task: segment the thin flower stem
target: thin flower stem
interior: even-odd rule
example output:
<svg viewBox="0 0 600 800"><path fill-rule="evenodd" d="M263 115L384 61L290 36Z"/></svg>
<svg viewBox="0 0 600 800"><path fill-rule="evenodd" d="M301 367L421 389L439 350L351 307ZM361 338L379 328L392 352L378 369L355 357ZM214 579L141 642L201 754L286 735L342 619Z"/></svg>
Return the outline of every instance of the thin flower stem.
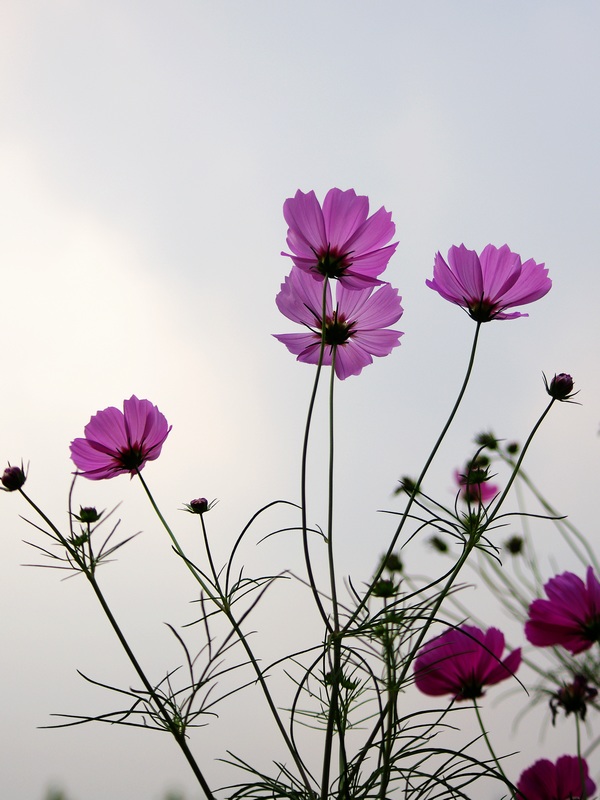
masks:
<svg viewBox="0 0 600 800"><path fill-rule="evenodd" d="M576 748L580 777L581 796L582 800L586 800L587 796L585 777L585 773L581 749L581 730L579 713L575 712L576 740Z"/></svg>
<svg viewBox="0 0 600 800"><path fill-rule="evenodd" d="M365 594L347 623L344 630L349 629L367 603L375 585L381 578L387 561L392 554L398 539L409 516L409 512L432 462L444 439L447 432L451 425L460 405L466 390L473 368L481 324L481 322L477 322L466 373L459 393L448 418L432 450L425 463L410 495L408 501L384 558Z"/></svg>
<svg viewBox="0 0 600 800"><path fill-rule="evenodd" d="M332 626L328 616L323 606L315 580L311 562L308 538L307 505L307 468L308 448L312 419L323 361L325 346L325 337L326 331L325 324L327 305L327 297L328 277L324 279L323 290L321 328L321 343L316 373L307 413L303 443L301 463L301 520L303 547L308 579L315 603L328 632L332 633Z"/></svg>
<svg viewBox="0 0 600 800"><path fill-rule="evenodd" d="M392 624L386 621L384 625L384 637L383 641L385 661L387 689L388 696L386 717L383 724L382 745L383 756L382 761L382 775L379 796L380 800L386 800L391 771L391 758L394 741L394 730L396 719L397 689L398 684L396 678L396 660L394 650L394 637ZM387 608L387 600L384 604Z"/></svg>
<svg viewBox="0 0 600 800"><path fill-rule="evenodd" d="M512 788L512 784L508 779L493 748L482 720L479 706L475 697L473 700L473 704L484 741L493 760L503 780L508 788Z"/></svg>
<svg viewBox="0 0 600 800"><path fill-rule="evenodd" d="M299 753L290 738L281 719L278 711L265 680L264 676L256 658L247 640L231 610L230 605L226 604L222 609L227 617L244 649L253 668L277 727L292 757L307 791L307 795L310 799L314 797L309 778Z"/></svg>
<svg viewBox="0 0 600 800"><path fill-rule="evenodd" d="M86 571L86 576L92 587L100 604L129 659L160 714L166 727L173 736L182 751L204 792L208 800L216 800L211 790L187 744L185 732L177 726L147 678L129 645L102 593L94 575Z"/></svg>
<svg viewBox="0 0 600 800"><path fill-rule="evenodd" d="M200 519L204 543L215 588L222 597L222 593L218 577L214 564L211 550L208 539L207 531L204 519L204 514L200 514Z"/></svg>
<svg viewBox="0 0 600 800"><path fill-rule="evenodd" d="M208 586L206 582L186 556L173 532L171 528L162 514L149 488L138 469L136 470L138 477L149 500L153 509L170 538L174 548L177 553L182 559L194 577L211 600L217 605L219 604L213 590Z"/></svg>
<svg viewBox="0 0 600 800"><path fill-rule="evenodd" d="M520 470L521 465L532 441L539 428L555 402L555 398L552 398L547 406L533 427L522 449L507 483L503 491L498 499L495 503L493 510L489 513L482 532L488 528L497 515L508 493Z"/></svg>
<svg viewBox="0 0 600 800"><path fill-rule="evenodd" d="M22 489L18 490L22 496L26 501L46 523L55 535L60 543L71 551L68 541L42 510L37 505Z"/></svg>
<svg viewBox="0 0 600 800"><path fill-rule="evenodd" d="M90 566L80 559L76 559L78 564L91 586L107 618L126 654L157 709L166 727L175 739L194 773L208 800L216 800L187 744L185 732L179 729L168 712L147 678L118 624L96 580L93 569L93 559ZM67 548L68 552L73 554L70 544L48 517L26 493L20 490L23 497L50 528L60 543Z"/></svg>
<svg viewBox="0 0 600 800"><path fill-rule="evenodd" d="M309 796L313 796L309 779L301 759L288 734L278 712L257 660L245 636L231 610L231 604L228 598L224 596L217 581L214 588L218 595L208 589L204 580L185 555L176 538L157 505L146 483L138 472L141 482L155 512L172 541L176 551L184 561L202 588L219 609L225 614L243 647L253 668L275 722L286 745L299 771Z"/></svg>
<svg viewBox="0 0 600 800"><path fill-rule="evenodd" d="M321 786L321 799L326 800L328 795L334 732L336 728L338 732L340 763L340 798L347 797L345 739L344 723L340 712L340 687L342 675L342 661L341 657L342 643L339 634L339 609L338 605L333 542L334 482L334 398L336 349L334 346L332 356L329 399L329 447L328 492L327 542L329 571L333 616L333 632L331 637L333 649L333 668L331 672L331 680L330 701L324 748L323 766Z"/></svg>
<svg viewBox="0 0 600 800"><path fill-rule="evenodd" d="M328 479L328 506L327 529L327 542L330 582L334 624L334 633L337 634L339 630L339 615L333 545L334 477L334 398L336 349L334 346L332 357L329 400L329 456Z"/></svg>
<svg viewBox="0 0 600 800"><path fill-rule="evenodd" d="M403 666L397 679L397 687L402 686L411 667L415 657L429 629L435 620L437 613L458 575L478 541L476 534L473 534L465 544L462 554L449 575L445 585L432 605L431 610L413 646L404 661ZM392 701L389 699L379 715L378 720L365 743L359 755L353 764L353 775L358 774L359 768L367 754L384 722Z"/></svg>

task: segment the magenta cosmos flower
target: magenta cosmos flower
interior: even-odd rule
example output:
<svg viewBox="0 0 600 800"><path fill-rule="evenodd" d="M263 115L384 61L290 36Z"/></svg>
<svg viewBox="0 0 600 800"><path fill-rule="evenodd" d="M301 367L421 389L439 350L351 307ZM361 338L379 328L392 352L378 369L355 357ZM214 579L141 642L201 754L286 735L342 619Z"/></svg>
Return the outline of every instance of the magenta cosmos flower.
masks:
<svg viewBox="0 0 600 800"><path fill-rule="evenodd" d="M518 797L524 800L583 800L592 796L596 789L595 783L590 779L588 767L586 761L575 756L564 755L558 758L555 764L547 759L538 760L521 774L517 785Z"/></svg>
<svg viewBox="0 0 600 800"><path fill-rule="evenodd" d="M484 694L483 686L495 684L512 676L519 667L521 660L521 652L518 648L501 661L505 644L504 635L497 628L490 628L485 632L474 626L464 625L449 630L425 644L415 662L414 675L416 685L424 694L435 696L450 694L457 700L478 698Z"/></svg>
<svg viewBox="0 0 600 800"><path fill-rule="evenodd" d="M160 454L162 446L171 429L162 413L148 400L139 400L135 395L123 402L123 411L110 406L94 415L84 429L85 438L77 438L70 445L72 459L81 475L92 480L108 479L126 473L133 475L142 469L147 461L155 460Z"/></svg>
<svg viewBox="0 0 600 800"><path fill-rule="evenodd" d="M535 599L529 607L529 619L525 626L525 633L528 640L536 646L546 646L561 645L574 654L584 651L600 640L600 585L591 566L587 568L586 583L578 576L570 572L565 572L549 580L544 587L548 599Z"/></svg>
<svg viewBox="0 0 600 800"><path fill-rule="evenodd" d="M312 274L316 278L328 277L338 279L348 288L358 288L381 283L377 278L385 269L398 244L388 244L396 230L390 214L383 207L369 217L369 202L367 196L357 196L354 190L342 191L334 187L327 193L322 208L314 192L304 193L298 190L295 196L286 200L283 209L285 219L288 224L287 244L292 253L281 253L290 257L297 267Z"/></svg>
<svg viewBox="0 0 600 800"><path fill-rule="evenodd" d="M530 303L544 296L550 290L552 283L543 264L538 264L531 259L522 264L520 256L510 251L507 245L497 248L488 244L480 255L462 245L450 247L447 263L439 252L435 255L433 280L427 280L426 284L446 299L466 309L470 316L478 322L485 322L496 319L505 320L529 315L519 312L505 313L506 309Z"/></svg>
<svg viewBox="0 0 600 800"><path fill-rule="evenodd" d="M335 371L338 378L343 380L351 375L358 375L364 367L372 362L372 356L386 356L398 345L402 332L386 329L401 317L403 312L397 290L386 284L375 290L373 286L357 290L348 289L341 283L337 283L335 309L333 305L330 283L326 287L325 345L322 364L331 365L335 350ZM310 275L295 267L282 285L276 299L277 307L287 318L306 327L307 332L275 335L301 362L318 364L322 335L323 283L315 281Z"/></svg>

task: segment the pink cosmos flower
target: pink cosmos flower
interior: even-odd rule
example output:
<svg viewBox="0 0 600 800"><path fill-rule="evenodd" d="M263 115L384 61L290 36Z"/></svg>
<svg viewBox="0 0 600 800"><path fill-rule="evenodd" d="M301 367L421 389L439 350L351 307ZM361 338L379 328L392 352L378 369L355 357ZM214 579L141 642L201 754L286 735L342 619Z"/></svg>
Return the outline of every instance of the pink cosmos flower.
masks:
<svg viewBox="0 0 600 800"><path fill-rule="evenodd" d="M123 402L123 412L113 406L100 411L90 419L84 430L85 438L77 438L70 445L72 459L81 475L92 480L110 479L120 474L128 473L132 476L143 468L146 462L158 458L163 444L171 429L162 413L148 400L139 400L135 395Z"/></svg>
<svg viewBox="0 0 600 800"><path fill-rule="evenodd" d="M386 284L374 291L372 286L358 290L350 290L342 283L336 283L336 303L333 307L330 283L326 287L325 345L322 364L331 365L335 349L335 373L341 381L352 375L358 375L364 367L372 362L372 356L382 357L388 355L399 343L401 332L385 328L398 320L403 312L397 290ZM307 332L275 335L301 362L318 364L322 335L323 283L315 281L312 276L298 268L294 267L282 286L276 298L277 307L287 318L306 327Z"/></svg>
<svg viewBox="0 0 600 800"><path fill-rule="evenodd" d="M474 251L468 250L462 245L450 247L447 264L439 252L435 255L433 280L427 280L426 285L438 292L444 298L466 309L470 316L478 322L485 322L496 319L505 320L529 315L519 312L505 313L506 309L519 305L527 304L541 298L550 290L552 283L543 264L538 264L531 259L522 264L520 256L511 252L507 245L497 248L490 244L485 247L480 256Z"/></svg>
<svg viewBox="0 0 600 800"><path fill-rule="evenodd" d="M515 673L521 663L521 652L520 648L512 652L502 662L501 657L504 650L505 641L502 632L495 628L490 628L485 632L474 626L464 625L458 628L452 628L425 644L415 662L414 669L414 677L417 688L425 694L435 696L450 694L457 700L478 698L484 694L483 686L492 685L509 678Z"/></svg>
<svg viewBox="0 0 600 800"><path fill-rule="evenodd" d="M467 467L463 472L457 469L454 473L454 478L460 489L460 493L461 499L472 504L476 503L486 505L499 493L499 486L490 483L486 480L476 481L473 471L469 472Z"/></svg>
<svg viewBox="0 0 600 800"><path fill-rule="evenodd" d="M287 243L292 253L281 253L290 257L297 267L310 273L316 278L326 277L338 279L348 288L361 288L382 283L377 278L385 269L398 244L387 244L396 232L390 214L383 207L369 217L369 202L367 196L357 196L354 190L342 191L334 187L327 194L321 207L314 192L304 193L298 190L295 196L286 200L283 209L285 219L288 224Z"/></svg>
<svg viewBox="0 0 600 800"><path fill-rule="evenodd" d="M561 645L574 654L587 650L596 642L600 641L600 585L591 566L587 570L586 583L578 576L570 572L565 572L549 580L544 587L548 599L535 599L529 607L529 619L525 626L525 633L528 640L536 646L546 646Z"/></svg>
<svg viewBox="0 0 600 800"><path fill-rule="evenodd" d="M584 759L580 759L576 756L563 755L554 763L547 759L538 760L521 774L517 785L518 797L524 800L583 800L590 797L596 791L596 785L589 777L588 765Z"/></svg>

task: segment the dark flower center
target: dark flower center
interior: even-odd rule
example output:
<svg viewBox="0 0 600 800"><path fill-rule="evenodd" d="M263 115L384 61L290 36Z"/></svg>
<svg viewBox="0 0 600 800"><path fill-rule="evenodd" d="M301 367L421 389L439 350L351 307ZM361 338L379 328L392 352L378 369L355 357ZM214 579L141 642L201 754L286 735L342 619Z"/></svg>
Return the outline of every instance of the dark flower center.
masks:
<svg viewBox="0 0 600 800"><path fill-rule="evenodd" d="M122 467L130 471L133 471L140 467L144 462L147 454L141 445L136 442L136 443L125 449L119 451L117 460Z"/></svg>
<svg viewBox="0 0 600 800"><path fill-rule="evenodd" d="M468 307L469 315L475 320L479 322L484 322L493 320L500 310L497 305L482 297L481 299L468 301Z"/></svg>
<svg viewBox="0 0 600 800"><path fill-rule="evenodd" d="M585 637L591 641L594 642L600 641L600 616L596 615L596 616L591 617L588 621L584 623L582 630Z"/></svg>
<svg viewBox="0 0 600 800"><path fill-rule="evenodd" d="M483 690L482 683L477 679L475 675L472 675L470 679L465 679L461 687L458 697L461 699L475 699L481 697L483 694Z"/></svg>
<svg viewBox="0 0 600 800"><path fill-rule="evenodd" d="M328 248L325 252L317 255L318 260L317 267L318 271L326 277L334 279L341 277L352 262L349 253L339 253L334 249Z"/></svg>
<svg viewBox="0 0 600 800"><path fill-rule="evenodd" d="M338 316L338 312L335 311L332 317L326 318L325 325L325 343L331 346L335 346L343 344L352 336L353 328L353 323L348 323L342 315Z"/></svg>

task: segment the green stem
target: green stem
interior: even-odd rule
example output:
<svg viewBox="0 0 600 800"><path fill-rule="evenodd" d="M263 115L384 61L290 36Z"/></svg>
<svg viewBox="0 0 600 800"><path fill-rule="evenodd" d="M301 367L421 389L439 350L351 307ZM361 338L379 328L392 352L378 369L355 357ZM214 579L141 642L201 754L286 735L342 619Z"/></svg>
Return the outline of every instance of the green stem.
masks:
<svg viewBox="0 0 600 800"><path fill-rule="evenodd" d="M539 428L555 402L553 397L546 408L533 427L522 449L518 459L515 464L514 468L504 489L494 506L493 510L489 513L483 531L487 528L497 515L508 493L520 470L521 465L532 441Z"/></svg>
<svg viewBox="0 0 600 800"><path fill-rule="evenodd" d="M91 568L77 556L77 562L91 586L111 626L131 663L156 707L166 727L173 736L182 751L204 792L208 800L216 800L213 795L200 769L187 744L185 733L176 726L161 700L148 680L120 628L97 583L93 570L93 559L90 558ZM69 543L47 516L26 493L20 490L21 494L28 503L40 516L53 532L60 544L64 546L70 554L75 555Z"/></svg>
<svg viewBox="0 0 600 800"><path fill-rule="evenodd" d="M323 289L321 326L321 343L315 378L309 402L304 434L301 462L301 519L303 548L308 579L315 603L322 619L329 633L333 631L331 623L322 603L313 573L308 539L307 504L307 467L309 439L318 386L323 363L325 347L327 300L328 278L324 279Z"/></svg>
<svg viewBox="0 0 600 800"><path fill-rule="evenodd" d="M136 471L139 479L153 509L170 538L176 552L184 562L191 573L200 585L208 597L218 606L219 604L213 590L209 587L207 583L199 572L187 558L171 528L162 514L149 488L138 469Z"/></svg>
<svg viewBox="0 0 600 800"><path fill-rule="evenodd" d="M382 576L387 560L391 556L400 535L409 516L410 510L428 470L444 439L446 434L452 423L464 396L473 369L481 322L477 322L466 373L459 393L449 416L420 473L392 539L386 554L382 560L381 564L362 599L347 623L344 630L350 628L366 604L376 584Z"/></svg>
<svg viewBox="0 0 600 800"><path fill-rule="evenodd" d="M231 610L231 605L228 598L224 596L217 580L214 589L217 594L207 588L206 582L186 557L170 527L162 514L142 476L138 472L141 482L155 512L169 535L176 551L184 561L202 588L219 609L225 614L244 649L253 668L275 722L286 745L298 769L309 795L312 796L312 792L309 779L303 764L281 720L257 660L247 640Z"/></svg>
<svg viewBox="0 0 600 800"><path fill-rule="evenodd" d="M86 571L86 576L92 587L100 604L129 659L161 716L165 725L176 741L183 753L206 796L210 800L215 800L214 796L209 787L198 765L187 744L185 733L176 725L164 705L147 678L129 645L104 597L94 576Z"/></svg>
<svg viewBox="0 0 600 800"><path fill-rule="evenodd" d="M386 720L383 724L382 747L383 752L382 767L382 776L379 794L380 800L386 800L391 771L391 758L394 741L393 735L397 716L396 706L397 702L397 691L398 683L396 677L396 655L394 651L394 634L392 624L386 621L384 625L384 638L383 642L386 668L387 691L388 695Z"/></svg>
<svg viewBox="0 0 600 800"><path fill-rule="evenodd" d="M339 609L338 605L333 541L334 481L334 397L336 349L334 346L332 356L329 399L329 447L327 541L330 586L333 615L333 633L331 634L333 650L333 668L331 672L330 704L325 738L321 790L321 800L327 800L334 733L337 727L339 741L340 767L340 797L347 797L345 738L344 721L340 712L340 687L342 676L342 660L341 656L342 644L339 634Z"/></svg>
<svg viewBox="0 0 600 800"><path fill-rule="evenodd" d="M507 778L496 754L483 724L479 706L476 699L473 699L473 704L484 741L493 760L501 776L507 787L512 787L512 783Z"/></svg>
<svg viewBox="0 0 600 800"><path fill-rule="evenodd" d="M463 552L452 570L444 587L433 604L430 612L410 652L406 658L397 680L397 687L402 686L417 653L423 641L435 619L438 611L478 540L476 535L471 535L464 547ZM379 715L378 720L362 748L361 752L353 765L353 775L357 774L360 767L384 722L389 710L392 700L390 698Z"/></svg>

